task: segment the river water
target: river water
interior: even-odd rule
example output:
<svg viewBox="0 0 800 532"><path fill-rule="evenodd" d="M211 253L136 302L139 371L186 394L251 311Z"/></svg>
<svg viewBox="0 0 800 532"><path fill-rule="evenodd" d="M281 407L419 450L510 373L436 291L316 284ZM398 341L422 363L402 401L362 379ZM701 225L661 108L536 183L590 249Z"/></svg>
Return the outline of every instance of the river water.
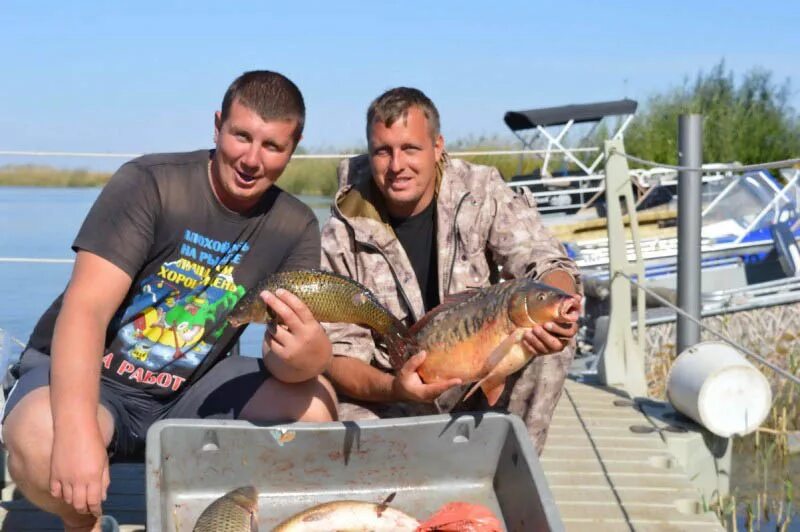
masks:
<svg viewBox="0 0 800 532"><path fill-rule="evenodd" d="M69 278L72 262L44 262L50 260L71 261L75 256L70 246L86 214L100 192L99 188L0 187L0 293L3 299L0 309L0 329L16 339L25 342L40 315L63 290ZM253 325L246 329L241 342L242 354L259 355L263 326ZM329 215L330 197L300 196L303 201L311 207L322 225ZM8 259L35 259L9 263Z"/></svg>

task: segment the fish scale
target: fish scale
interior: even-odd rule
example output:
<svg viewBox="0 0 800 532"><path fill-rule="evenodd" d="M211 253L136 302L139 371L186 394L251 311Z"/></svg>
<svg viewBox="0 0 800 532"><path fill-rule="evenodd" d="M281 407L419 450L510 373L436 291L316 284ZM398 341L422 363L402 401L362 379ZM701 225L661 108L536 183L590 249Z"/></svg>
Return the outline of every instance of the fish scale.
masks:
<svg viewBox="0 0 800 532"><path fill-rule="evenodd" d="M257 522L258 510L258 496L255 488L251 486L243 486L225 494L210 504L202 513L197 520L193 528L193 532L256 532L258 528Z"/></svg>
<svg viewBox="0 0 800 532"><path fill-rule="evenodd" d="M488 323L506 314L501 310L507 305L510 295L509 290L502 291L493 286L482 294L477 294L472 298L459 304L457 309L431 321L418 331L417 337L428 337L427 343L440 343L451 345L458 343L482 330ZM508 319L507 324L509 330L514 326Z"/></svg>

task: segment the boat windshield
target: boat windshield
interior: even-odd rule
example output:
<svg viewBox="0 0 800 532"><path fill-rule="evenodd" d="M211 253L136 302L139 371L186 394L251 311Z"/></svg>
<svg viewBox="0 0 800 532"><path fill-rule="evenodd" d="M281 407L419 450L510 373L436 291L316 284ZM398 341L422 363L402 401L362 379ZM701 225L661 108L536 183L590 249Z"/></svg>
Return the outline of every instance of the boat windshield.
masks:
<svg viewBox="0 0 800 532"><path fill-rule="evenodd" d="M796 185L785 188L766 172L759 172L735 177L722 192L704 207L703 219L704 235L710 237L721 237L726 234L738 237L768 228L775 223L796 219L796 208L798 192Z"/></svg>

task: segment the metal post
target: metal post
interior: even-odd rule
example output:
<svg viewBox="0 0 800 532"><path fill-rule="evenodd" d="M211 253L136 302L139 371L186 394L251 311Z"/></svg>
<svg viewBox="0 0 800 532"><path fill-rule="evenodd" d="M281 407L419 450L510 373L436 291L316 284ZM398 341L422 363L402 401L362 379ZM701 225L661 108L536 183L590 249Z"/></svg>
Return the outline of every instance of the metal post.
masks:
<svg viewBox="0 0 800 532"><path fill-rule="evenodd" d="M699 321L701 315L701 266L702 176L700 171L689 171L681 170L678 175L678 306ZM702 164L702 114L680 115L678 124L679 164L687 167L700 168ZM681 353L687 348L699 342L700 338L700 327L687 318L679 315L677 319L677 354Z"/></svg>
<svg viewBox="0 0 800 532"><path fill-rule="evenodd" d="M611 305L610 310L608 335L597 366L599 380L607 386L620 387L632 397L647 397L648 390L644 361L645 314L644 293L641 288L637 288L637 335L634 341L632 328L631 285L625 277L616 275L618 271L634 277L642 283L644 279L644 263L641 251L641 242L632 189L623 141L619 139L605 141L607 218ZM635 257L632 262L628 256L626 234L622 211L623 202L629 215L630 229Z"/></svg>

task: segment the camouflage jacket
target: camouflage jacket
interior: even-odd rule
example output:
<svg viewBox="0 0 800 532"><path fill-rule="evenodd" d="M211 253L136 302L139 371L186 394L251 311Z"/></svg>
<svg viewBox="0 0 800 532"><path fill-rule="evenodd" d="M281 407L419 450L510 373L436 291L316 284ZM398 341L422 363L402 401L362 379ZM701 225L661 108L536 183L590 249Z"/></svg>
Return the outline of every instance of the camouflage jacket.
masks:
<svg viewBox="0 0 800 532"><path fill-rule="evenodd" d="M437 198L436 231L437 235L439 295L442 302L447 295L475 287L483 287L497 281L498 268L507 279L528 276L537 279L554 270L566 270L580 286L577 268L562 246L542 224L533 198L526 189L523 193L516 193L506 185L496 168L468 163L457 159L449 159L445 166ZM389 310L409 326L424 314L423 297L410 261L388 222L386 210L379 192L373 183L367 155L360 155L340 163L338 170L340 188L334 200L331 217L322 230L322 267L353 278L368 287ZM348 324L324 324L336 354L355 357L383 369L390 369L385 352L368 329Z"/></svg>

